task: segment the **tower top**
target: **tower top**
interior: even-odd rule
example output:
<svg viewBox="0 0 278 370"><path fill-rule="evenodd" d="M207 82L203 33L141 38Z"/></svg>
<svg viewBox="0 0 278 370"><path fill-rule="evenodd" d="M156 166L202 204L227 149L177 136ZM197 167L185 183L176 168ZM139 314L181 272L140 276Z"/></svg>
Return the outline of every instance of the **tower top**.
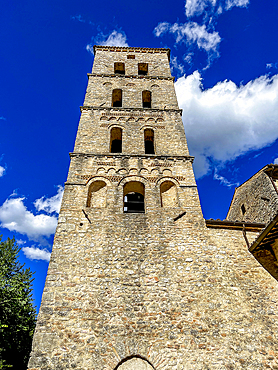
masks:
<svg viewBox="0 0 278 370"><path fill-rule="evenodd" d="M150 53L167 53L168 58L170 61L170 49L168 48L153 48L133 47L124 47L112 46L108 46L94 45L93 50L95 55L97 50L107 51L116 52L131 52Z"/></svg>

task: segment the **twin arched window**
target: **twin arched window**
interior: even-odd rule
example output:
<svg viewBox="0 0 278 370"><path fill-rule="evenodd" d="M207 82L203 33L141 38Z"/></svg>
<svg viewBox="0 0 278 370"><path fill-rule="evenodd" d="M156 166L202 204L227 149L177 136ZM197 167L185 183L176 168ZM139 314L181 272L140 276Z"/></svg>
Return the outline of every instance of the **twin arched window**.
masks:
<svg viewBox="0 0 278 370"><path fill-rule="evenodd" d="M113 89L112 94L112 107L122 107L122 89ZM143 91L142 92L142 107L145 108L151 108L152 106L152 100L151 91L145 90Z"/></svg>
<svg viewBox="0 0 278 370"><path fill-rule="evenodd" d="M122 153L122 129L118 127L113 127L110 132L110 153ZM155 154L154 137L154 131L151 129L145 129L144 132L144 142L145 154Z"/></svg>

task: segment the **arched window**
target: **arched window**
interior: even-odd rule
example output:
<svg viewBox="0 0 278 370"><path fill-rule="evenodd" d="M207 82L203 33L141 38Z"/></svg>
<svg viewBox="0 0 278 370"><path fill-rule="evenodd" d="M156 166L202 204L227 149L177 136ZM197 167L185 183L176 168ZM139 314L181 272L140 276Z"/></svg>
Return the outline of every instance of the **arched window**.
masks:
<svg viewBox="0 0 278 370"><path fill-rule="evenodd" d="M122 90L120 89L114 89L112 93L112 106L115 107L122 107Z"/></svg>
<svg viewBox="0 0 278 370"><path fill-rule="evenodd" d="M119 74L124 75L125 73L125 64L122 62L115 62L114 65L114 72L115 74Z"/></svg>
<svg viewBox="0 0 278 370"><path fill-rule="evenodd" d="M122 129L117 127L113 127L110 132L110 152L113 153L122 153Z"/></svg>
<svg viewBox="0 0 278 370"><path fill-rule="evenodd" d="M178 207L178 203L177 188L175 184L171 181L165 181L161 184L160 188L161 198L161 206L164 207Z"/></svg>
<svg viewBox="0 0 278 370"><path fill-rule="evenodd" d="M92 183L89 188L88 195L87 203L87 207L91 207L100 208L106 207L106 189L107 191L106 183L103 181L98 181L100 180L92 182Z"/></svg>
<svg viewBox="0 0 278 370"><path fill-rule="evenodd" d="M144 140L145 150L145 154L155 154L154 147L154 131L151 129L145 129L144 132Z"/></svg>
<svg viewBox="0 0 278 370"><path fill-rule="evenodd" d="M144 213L145 211L144 201L145 193L145 187L143 183L134 181L133 181L126 183L124 186L124 212L127 213Z"/></svg>
<svg viewBox="0 0 278 370"><path fill-rule="evenodd" d="M151 108L151 92L146 90L142 92L142 104L143 108Z"/></svg>
<svg viewBox="0 0 278 370"><path fill-rule="evenodd" d="M138 75L147 75L148 73L148 64L146 63L138 63Z"/></svg>

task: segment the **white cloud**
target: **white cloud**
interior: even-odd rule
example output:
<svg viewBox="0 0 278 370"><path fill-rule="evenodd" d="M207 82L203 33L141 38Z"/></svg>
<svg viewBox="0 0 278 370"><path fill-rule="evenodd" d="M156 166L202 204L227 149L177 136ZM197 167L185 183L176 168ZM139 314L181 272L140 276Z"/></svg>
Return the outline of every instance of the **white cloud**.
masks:
<svg viewBox="0 0 278 370"><path fill-rule="evenodd" d="M0 177L4 176L5 172L5 168L1 166L0 167Z"/></svg>
<svg viewBox="0 0 278 370"><path fill-rule="evenodd" d="M8 198L3 204L0 208L0 217L1 227L6 228L11 231L15 231L28 236L28 238L34 240L38 240L44 236L48 237L54 233L56 228L57 222L57 217L42 214L36 215L27 210L27 209L23 202L24 198Z"/></svg>
<svg viewBox="0 0 278 370"><path fill-rule="evenodd" d="M71 19L73 20L77 20L78 22L85 23L85 21L81 15L76 15L78 16L72 16Z"/></svg>
<svg viewBox="0 0 278 370"><path fill-rule="evenodd" d="M210 13L214 13L218 15L222 13L223 9L228 10L229 10L234 7L245 7L249 4L249 0L222 0L218 1L214 0L186 0L185 7L186 15L187 17L198 16L204 13L204 12L208 7Z"/></svg>
<svg viewBox="0 0 278 370"><path fill-rule="evenodd" d="M213 6L217 5L216 4L216 0L186 0L185 7L186 12L186 16L189 17L200 15L204 12L205 8L210 5Z"/></svg>
<svg viewBox="0 0 278 370"><path fill-rule="evenodd" d="M218 174L217 169L215 169L213 177L213 179L220 181L220 185L221 184L228 187L237 186L239 186L239 183L233 183L231 182L227 179L221 175Z"/></svg>
<svg viewBox="0 0 278 370"><path fill-rule="evenodd" d="M59 184L57 194L52 197L48 198L44 196L38 199L34 202L35 208L39 211L44 211L48 213L52 213L54 212L59 213L63 195L64 191L63 187Z"/></svg>
<svg viewBox="0 0 278 370"><path fill-rule="evenodd" d="M199 49L203 49L207 52L213 51L217 53L217 48L221 40L219 34L215 31L211 33L206 30L206 25L200 25L195 22L189 22L182 24L176 23L172 25L166 22L162 22L154 30L154 34L158 37L167 32L172 33L176 39L176 43L184 42L190 45L196 43Z"/></svg>
<svg viewBox="0 0 278 370"><path fill-rule="evenodd" d="M93 45L95 44L105 46L110 46L127 47L129 46L127 42L127 38L126 34L122 31L118 31L114 30L108 35L105 35L101 32L96 36L92 38L92 42L86 46L86 50L92 54L93 54Z"/></svg>
<svg viewBox="0 0 278 370"><path fill-rule="evenodd" d="M17 239L16 242L19 246L26 244L26 241L25 240Z"/></svg>
<svg viewBox="0 0 278 370"><path fill-rule="evenodd" d="M170 63L172 72L175 68L178 71L179 75L185 74L184 73L184 66L181 64L179 62L176 56L171 58L171 62Z"/></svg>
<svg viewBox="0 0 278 370"><path fill-rule="evenodd" d="M275 158L274 160L274 164L278 164L278 158Z"/></svg>
<svg viewBox="0 0 278 370"><path fill-rule="evenodd" d="M28 259L35 260L43 260L49 262L51 254L50 252L45 249L40 249L33 246L31 247L23 247L22 250L25 255Z"/></svg>
<svg viewBox="0 0 278 370"><path fill-rule="evenodd" d="M208 89L203 91L200 73L196 70L193 74L179 78L175 84L179 105L183 110L183 120L191 154L195 156L195 171L198 178L210 172L210 162L223 164L251 150L257 150L273 143L278 137L277 123L278 119L278 74L272 77L264 76L239 87L231 81L223 81Z"/></svg>
<svg viewBox="0 0 278 370"><path fill-rule="evenodd" d="M102 43L102 45L107 46L115 46L124 47L128 47L127 38L124 32L119 32L115 30L113 30L111 34L108 36L107 40Z"/></svg>
<svg viewBox="0 0 278 370"><path fill-rule="evenodd" d="M247 7L248 3L249 5L249 0L226 0L225 7L226 10L230 10L233 7Z"/></svg>

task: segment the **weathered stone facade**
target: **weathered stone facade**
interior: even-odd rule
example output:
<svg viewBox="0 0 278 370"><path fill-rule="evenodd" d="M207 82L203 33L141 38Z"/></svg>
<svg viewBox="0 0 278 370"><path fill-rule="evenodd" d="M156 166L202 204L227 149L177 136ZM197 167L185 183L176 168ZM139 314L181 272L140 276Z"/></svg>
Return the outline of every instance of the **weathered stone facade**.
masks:
<svg viewBox="0 0 278 370"><path fill-rule="evenodd" d="M204 369L278 369L277 321L278 309L276 294L277 283L248 252L241 229L207 226L203 217L189 153L169 67L169 49L96 47L93 73L89 75L89 82L81 117L62 204L29 363L29 370L71 369L84 370L129 370L174 369L181 370ZM130 195L138 194L140 212L128 212L131 206L126 199ZM143 91L151 92L151 107L142 107ZM125 74L114 73L114 63L124 63ZM259 233L255 227L245 232L251 242ZM138 74L138 63L147 63L148 71L145 75ZM122 96L121 107L111 106L115 100ZM146 141L151 141L150 147L154 154L148 153ZM117 151L110 153L115 143Z"/></svg>
<svg viewBox="0 0 278 370"><path fill-rule="evenodd" d="M236 189L227 216L227 220L233 221L256 222L268 223L272 219L275 217L278 211L278 194L276 184L277 186L278 172L278 166L272 164L264 167Z"/></svg>

